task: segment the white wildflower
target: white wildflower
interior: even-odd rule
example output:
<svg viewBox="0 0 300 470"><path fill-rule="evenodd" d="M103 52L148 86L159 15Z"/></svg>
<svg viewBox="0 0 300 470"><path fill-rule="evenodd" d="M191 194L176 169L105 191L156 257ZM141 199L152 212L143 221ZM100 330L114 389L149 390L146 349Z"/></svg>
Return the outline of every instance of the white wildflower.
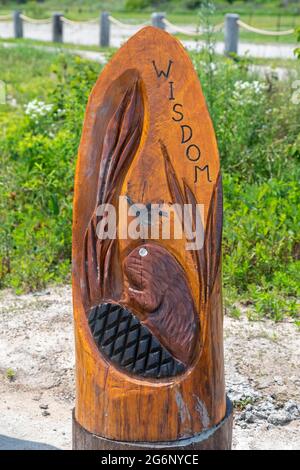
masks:
<svg viewBox="0 0 300 470"><path fill-rule="evenodd" d="M215 63L211 62L207 64L207 72L212 72L210 73L215 74L217 71L217 65Z"/></svg>
<svg viewBox="0 0 300 470"><path fill-rule="evenodd" d="M39 116L44 116L50 112L52 110L53 106L52 104L46 104L45 102L36 100L35 98L35 100L29 102L25 107L25 114L29 116L34 120L37 120Z"/></svg>
<svg viewBox="0 0 300 470"><path fill-rule="evenodd" d="M262 98L263 91L266 89L266 85L263 83L256 80L251 82L238 80L234 84L233 97L237 100L242 104L255 104L258 99Z"/></svg>

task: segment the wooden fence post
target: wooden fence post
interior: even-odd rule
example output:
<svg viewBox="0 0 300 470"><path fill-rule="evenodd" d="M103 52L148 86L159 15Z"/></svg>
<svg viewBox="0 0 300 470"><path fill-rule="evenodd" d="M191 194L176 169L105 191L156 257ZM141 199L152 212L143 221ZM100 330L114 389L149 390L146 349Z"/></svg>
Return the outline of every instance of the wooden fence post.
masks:
<svg viewBox="0 0 300 470"><path fill-rule="evenodd" d="M21 11L14 11L13 14L14 33L14 37L17 38L23 38L23 21L21 17Z"/></svg>
<svg viewBox="0 0 300 470"><path fill-rule="evenodd" d="M152 22L152 26L165 30L165 25L164 21L165 17L165 13L158 12L154 12L151 16Z"/></svg>
<svg viewBox="0 0 300 470"><path fill-rule="evenodd" d="M238 26L239 15L237 14L226 14L225 19L224 33L225 49L225 55L236 54L238 53L239 31L239 24Z"/></svg>
<svg viewBox="0 0 300 470"><path fill-rule="evenodd" d="M60 13L54 13L52 16L52 41L55 42L59 43L63 42L63 27L62 16L64 16Z"/></svg>
<svg viewBox="0 0 300 470"><path fill-rule="evenodd" d="M102 12L100 16L100 46L103 47L109 47L110 45L110 18L109 20L110 14L107 12Z"/></svg>
<svg viewBox="0 0 300 470"><path fill-rule="evenodd" d="M222 187L219 159L214 132L197 75L187 54L177 40L158 28L147 27L142 29L122 47L103 71L95 85L88 102L76 170L73 221L73 299L76 351L76 407L73 416L73 448L105 450L156 449L231 449L232 407L225 394L223 347L223 326L221 266L222 212Z"/></svg>

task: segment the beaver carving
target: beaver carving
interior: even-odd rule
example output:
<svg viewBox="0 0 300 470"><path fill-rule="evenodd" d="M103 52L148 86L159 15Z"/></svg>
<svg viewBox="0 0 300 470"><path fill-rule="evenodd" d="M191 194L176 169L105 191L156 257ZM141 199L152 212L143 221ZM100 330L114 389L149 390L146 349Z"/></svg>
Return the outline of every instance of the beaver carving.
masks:
<svg viewBox="0 0 300 470"><path fill-rule="evenodd" d="M156 244L149 243L141 245L130 252L123 262L124 278L123 294L121 299L101 303L91 308L88 315L89 325L95 341L101 353L118 367L139 376L153 378L161 378L174 376L184 372L192 362L197 351L196 343L199 336L199 322L191 293L183 269L173 256L164 248Z"/></svg>
<svg viewBox="0 0 300 470"><path fill-rule="evenodd" d="M148 327L166 349L177 359L186 365L192 362L195 351L195 345L199 329L199 323L193 299L186 278L185 272L175 258L162 246L153 243L141 245L133 250L126 258L124 262L126 304L135 310L142 323Z"/></svg>

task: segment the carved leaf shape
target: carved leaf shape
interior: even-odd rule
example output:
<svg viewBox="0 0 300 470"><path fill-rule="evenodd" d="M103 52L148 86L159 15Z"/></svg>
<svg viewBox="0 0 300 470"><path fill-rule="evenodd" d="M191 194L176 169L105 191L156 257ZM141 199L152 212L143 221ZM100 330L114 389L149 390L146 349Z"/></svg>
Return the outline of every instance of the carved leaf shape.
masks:
<svg viewBox="0 0 300 470"><path fill-rule="evenodd" d="M200 287L200 304L206 304L213 289L220 263L221 251L222 229L222 217L223 211L221 174L219 174L216 182L213 191L208 212L206 228L205 230L203 247L198 250L193 250L192 253L198 274ZM191 204L194 218L197 210L197 200L193 192L183 179L183 192L174 168L172 164L166 147L163 142L160 142L162 154L164 158L166 175L169 189L173 202L182 206L182 212L184 204ZM195 218L187 223L195 230Z"/></svg>
<svg viewBox="0 0 300 470"><path fill-rule="evenodd" d="M116 278L116 274L121 270L116 270L113 280L110 274L112 270L110 266L115 262L118 254L118 245L115 240L102 240L97 237L96 231L97 225L101 219L97 216L96 211L100 204L112 204L117 196L129 166L133 159L139 146L143 128L144 110L140 79L135 78L133 83L129 86L111 118L105 131L103 146L100 164L96 206L85 234L83 260L84 281L83 292L87 297L89 306L96 304L101 298L106 297L121 284L121 280Z"/></svg>

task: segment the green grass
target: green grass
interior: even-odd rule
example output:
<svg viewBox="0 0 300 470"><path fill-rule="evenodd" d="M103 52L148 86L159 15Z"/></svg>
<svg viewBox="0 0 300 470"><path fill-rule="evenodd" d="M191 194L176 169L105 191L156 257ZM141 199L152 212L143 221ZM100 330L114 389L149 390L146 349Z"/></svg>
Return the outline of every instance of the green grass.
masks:
<svg viewBox="0 0 300 470"><path fill-rule="evenodd" d="M55 85L55 77L51 73L51 67L55 59L56 53L43 53L45 51L29 48L25 45L19 45L18 47L8 49L0 46L0 79L6 83L7 93L10 99L15 99L18 105L20 105L15 107L0 105L0 111L2 115L6 113L14 114L19 112L19 106L22 105L38 96L43 100L47 99L49 92L51 93Z"/></svg>
<svg viewBox="0 0 300 470"><path fill-rule="evenodd" d="M87 15L94 14L102 10L132 14L126 7L126 0L105 0L101 1L87 0L46 0L41 3L30 1L21 4L15 1L6 0L4 4L0 4L0 12L8 12L13 9L21 8L26 12L40 16L45 16L51 12L56 11L60 11L67 12L77 18L88 17ZM213 2L218 12L224 13L233 11L250 17L254 14L258 16L273 16L292 15L296 16L299 11L299 5L292 3L286 7L281 6L279 0L243 1L235 1L232 5L225 1L215 0ZM198 9L197 7L193 9L187 7L187 0L157 1L155 6L143 8L137 7L133 11L140 10L143 14L155 11L166 11L170 14L180 14L193 18L193 11Z"/></svg>
<svg viewBox="0 0 300 470"><path fill-rule="evenodd" d="M13 44L27 47L34 46L39 46L43 47L48 48L48 50L52 48L58 51L64 52L69 51L79 50L100 52L109 55L117 49L110 47L102 47L95 45L83 45L68 43L50 43L52 42L25 38L20 39L10 38L6 39L0 37L0 45Z"/></svg>
<svg viewBox="0 0 300 470"><path fill-rule="evenodd" d="M252 58L251 60L253 64L257 65L273 67L274 68L278 67L282 68L286 68L292 71L293 70L298 70L299 68L299 63L297 62L293 59L263 58Z"/></svg>

